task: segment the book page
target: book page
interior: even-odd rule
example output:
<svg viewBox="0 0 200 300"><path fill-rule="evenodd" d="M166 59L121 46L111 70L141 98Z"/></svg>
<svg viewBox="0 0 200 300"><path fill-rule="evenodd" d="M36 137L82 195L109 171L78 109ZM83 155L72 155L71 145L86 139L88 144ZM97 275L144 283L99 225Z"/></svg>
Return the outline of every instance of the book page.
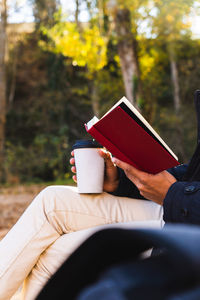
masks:
<svg viewBox="0 0 200 300"><path fill-rule="evenodd" d="M87 123L86 122L87 130L88 130L95 124L100 120L95 116Z"/></svg>

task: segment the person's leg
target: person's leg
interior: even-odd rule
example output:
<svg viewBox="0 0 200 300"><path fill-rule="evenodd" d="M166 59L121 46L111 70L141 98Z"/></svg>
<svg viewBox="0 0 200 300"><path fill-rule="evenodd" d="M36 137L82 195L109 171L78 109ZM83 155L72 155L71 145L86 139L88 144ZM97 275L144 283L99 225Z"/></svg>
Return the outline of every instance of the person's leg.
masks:
<svg viewBox="0 0 200 300"><path fill-rule="evenodd" d="M36 263L41 253L59 237L63 234L104 224L119 222L124 222L136 220L157 219L162 217L162 208L152 202L139 200L135 201L131 199L115 197L106 193L96 195L78 194L76 188L65 186L52 186L43 190L34 200L13 228L9 232L6 236L0 243L0 300L8 299L17 289Z"/></svg>
<svg viewBox="0 0 200 300"><path fill-rule="evenodd" d="M77 247L91 235L97 231L102 229L114 227L131 228L143 228L141 227L150 228L161 228L163 224L162 225L162 220L151 220L147 221L137 221L124 223L110 224L98 226L91 228L74 232L60 236L57 240L42 253L39 259L34 267L30 273L27 277L24 282L23 287L21 298L24 300L34 300L37 295L49 279L55 272L64 262ZM145 252L145 257L150 255L151 251Z"/></svg>

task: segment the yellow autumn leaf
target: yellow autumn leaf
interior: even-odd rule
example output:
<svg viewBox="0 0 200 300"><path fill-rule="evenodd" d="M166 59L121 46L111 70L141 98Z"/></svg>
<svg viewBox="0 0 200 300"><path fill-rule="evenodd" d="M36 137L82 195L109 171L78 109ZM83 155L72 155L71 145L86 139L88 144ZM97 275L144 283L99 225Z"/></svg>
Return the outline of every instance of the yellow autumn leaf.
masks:
<svg viewBox="0 0 200 300"><path fill-rule="evenodd" d="M174 21L174 17L171 15L167 15L166 18L167 22L172 23Z"/></svg>

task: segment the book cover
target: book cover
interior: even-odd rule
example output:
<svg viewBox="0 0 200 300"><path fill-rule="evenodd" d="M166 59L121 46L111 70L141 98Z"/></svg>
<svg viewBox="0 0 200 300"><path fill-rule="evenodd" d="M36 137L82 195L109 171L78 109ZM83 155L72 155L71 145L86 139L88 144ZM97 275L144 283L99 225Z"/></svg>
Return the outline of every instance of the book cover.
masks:
<svg viewBox="0 0 200 300"><path fill-rule="evenodd" d="M169 168L179 165L178 159L174 153L155 131L147 121L143 117L125 97L124 97L119 101L99 120L95 117L86 124L85 125L87 132L101 144L117 158L128 163L141 170L153 174L155 174Z"/></svg>

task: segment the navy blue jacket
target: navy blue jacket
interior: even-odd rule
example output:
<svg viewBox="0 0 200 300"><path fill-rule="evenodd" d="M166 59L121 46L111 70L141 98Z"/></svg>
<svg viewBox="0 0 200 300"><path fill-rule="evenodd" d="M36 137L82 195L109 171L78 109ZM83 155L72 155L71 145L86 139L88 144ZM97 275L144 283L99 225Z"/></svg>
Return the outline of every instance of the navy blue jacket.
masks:
<svg viewBox="0 0 200 300"><path fill-rule="evenodd" d="M178 180L169 188L163 204L164 212L164 216L163 218L166 223L181 223L196 224L200 224L200 182L196 181L190 182L182 181L188 165L184 164L167 170ZM119 177L120 177L118 189L113 193L118 196L131 197L129 198L145 199L140 194L136 186L128 179L123 171L119 169Z"/></svg>

